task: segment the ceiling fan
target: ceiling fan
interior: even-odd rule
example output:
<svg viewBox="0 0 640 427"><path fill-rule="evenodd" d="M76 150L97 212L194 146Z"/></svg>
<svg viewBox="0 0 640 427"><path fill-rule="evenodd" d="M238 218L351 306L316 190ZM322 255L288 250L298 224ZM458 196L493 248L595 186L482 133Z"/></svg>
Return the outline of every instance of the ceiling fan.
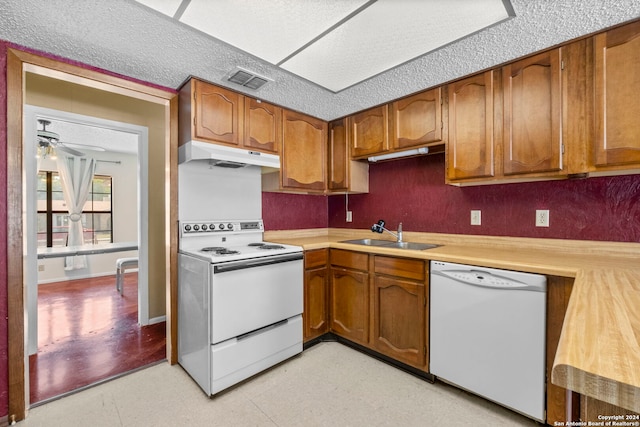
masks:
<svg viewBox="0 0 640 427"><path fill-rule="evenodd" d="M46 127L51 124L51 121L43 119L38 119L38 123L43 127L37 130L38 145L38 149L43 151L43 158L49 155L49 156L53 155L53 148L62 152L79 157L85 156L85 153L68 146L72 144L61 142L59 134L47 130Z"/></svg>

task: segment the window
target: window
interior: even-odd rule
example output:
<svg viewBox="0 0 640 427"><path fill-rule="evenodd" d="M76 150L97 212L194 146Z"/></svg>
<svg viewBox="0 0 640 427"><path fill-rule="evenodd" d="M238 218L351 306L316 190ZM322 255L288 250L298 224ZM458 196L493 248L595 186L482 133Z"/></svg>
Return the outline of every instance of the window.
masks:
<svg viewBox="0 0 640 427"><path fill-rule="evenodd" d="M55 247L66 246L68 233L68 210L64 199L61 181L58 172L42 171L38 173L37 192L37 218L38 226L37 231L38 247ZM112 216L112 180L111 176L95 175L92 182L89 196L83 208L82 219L83 230L85 244L113 243Z"/></svg>

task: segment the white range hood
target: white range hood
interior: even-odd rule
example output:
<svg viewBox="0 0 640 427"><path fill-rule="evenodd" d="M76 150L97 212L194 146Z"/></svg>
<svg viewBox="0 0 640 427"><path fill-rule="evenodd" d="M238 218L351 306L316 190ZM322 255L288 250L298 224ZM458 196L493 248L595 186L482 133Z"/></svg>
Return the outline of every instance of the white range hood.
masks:
<svg viewBox="0 0 640 427"><path fill-rule="evenodd" d="M179 164L197 160L209 160L211 165L223 167L229 167L233 168L251 165L274 168L280 168L280 159L278 155L243 149L230 147L197 141L190 141L179 147Z"/></svg>

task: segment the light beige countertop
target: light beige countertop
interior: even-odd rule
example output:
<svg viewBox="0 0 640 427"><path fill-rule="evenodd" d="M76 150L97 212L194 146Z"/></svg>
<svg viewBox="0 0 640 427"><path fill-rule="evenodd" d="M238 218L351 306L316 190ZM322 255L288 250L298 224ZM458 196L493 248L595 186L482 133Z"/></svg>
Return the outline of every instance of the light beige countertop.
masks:
<svg viewBox="0 0 640 427"><path fill-rule="evenodd" d="M640 413L640 243L627 243L460 235L404 232L404 241L439 244L443 246L421 251L340 243L344 240L368 238L394 241L389 234L382 235L366 230L332 229L319 229L272 231L265 232L265 240L302 246L305 250L336 248L388 255L459 263L575 278L552 371L552 382L562 387Z"/></svg>

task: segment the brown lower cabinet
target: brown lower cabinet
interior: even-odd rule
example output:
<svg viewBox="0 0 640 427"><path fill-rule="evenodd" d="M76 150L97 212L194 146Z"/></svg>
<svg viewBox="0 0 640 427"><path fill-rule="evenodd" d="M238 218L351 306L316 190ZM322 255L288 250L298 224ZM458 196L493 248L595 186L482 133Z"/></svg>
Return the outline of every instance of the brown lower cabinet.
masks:
<svg viewBox="0 0 640 427"><path fill-rule="evenodd" d="M305 252L304 257L305 274L304 281L304 312L303 316L304 332L304 341L308 341L329 332L329 277L327 268L328 258L328 249L320 249Z"/></svg>
<svg viewBox="0 0 640 427"><path fill-rule="evenodd" d="M368 266L369 255L365 253L337 250L330 250L330 330L336 334L362 345L368 346L369 336L369 302L370 292Z"/></svg>
<svg viewBox="0 0 640 427"><path fill-rule="evenodd" d="M304 340L308 341L329 332L363 346L404 364L428 373L429 313L429 265L427 260L385 256L338 249L305 251L305 287ZM547 425L567 425L567 391L551 383L551 370L573 284L573 278L548 276L547 313ZM571 421L590 420L601 402L574 393L571 398ZM618 414L628 413L618 408Z"/></svg>
<svg viewBox="0 0 640 427"><path fill-rule="evenodd" d="M373 310L371 318L373 325L373 332L371 338L371 345L377 351L397 360L423 370L427 372L427 346L428 342L427 311L428 266L425 261L373 255L374 273L372 278L373 296Z"/></svg>

